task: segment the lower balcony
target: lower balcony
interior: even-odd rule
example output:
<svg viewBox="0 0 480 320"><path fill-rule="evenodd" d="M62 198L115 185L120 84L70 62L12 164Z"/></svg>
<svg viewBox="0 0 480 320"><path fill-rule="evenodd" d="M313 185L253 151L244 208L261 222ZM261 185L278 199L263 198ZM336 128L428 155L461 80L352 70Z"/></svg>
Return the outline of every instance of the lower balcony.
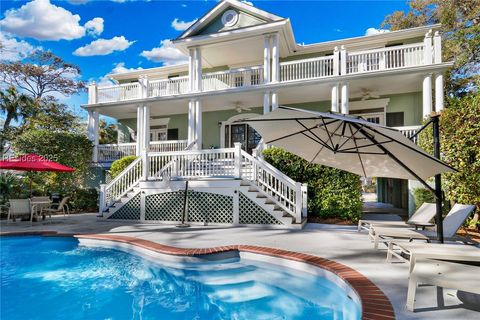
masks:
<svg viewBox="0 0 480 320"><path fill-rule="evenodd" d="M106 163L114 161L126 156L135 156L137 153L137 145L134 141L133 143L104 144L98 145L97 150L98 162ZM180 151L185 150L188 144L186 140L169 140L165 141L154 141L150 142L149 152L167 152Z"/></svg>

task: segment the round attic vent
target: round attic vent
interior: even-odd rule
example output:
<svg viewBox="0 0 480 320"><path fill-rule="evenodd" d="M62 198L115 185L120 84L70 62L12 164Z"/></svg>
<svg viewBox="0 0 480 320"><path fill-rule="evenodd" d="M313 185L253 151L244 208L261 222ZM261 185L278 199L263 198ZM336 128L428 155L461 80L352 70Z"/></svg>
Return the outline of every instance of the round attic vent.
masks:
<svg viewBox="0 0 480 320"><path fill-rule="evenodd" d="M232 26L236 24L238 20L238 14L236 11L232 10L227 10L222 16L222 22L224 26L228 27Z"/></svg>

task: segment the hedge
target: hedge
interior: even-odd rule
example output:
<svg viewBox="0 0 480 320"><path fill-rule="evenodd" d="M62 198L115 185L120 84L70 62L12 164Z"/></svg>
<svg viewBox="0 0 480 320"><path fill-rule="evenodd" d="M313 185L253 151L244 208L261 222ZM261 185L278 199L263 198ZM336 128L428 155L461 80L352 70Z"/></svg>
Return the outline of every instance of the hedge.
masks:
<svg viewBox="0 0 480 320"><path fill-rule="evenodd" d="M134 161L138 157L134 156L127 156L119 159L113 162L109 171L111 178L115 178L118 175Z"/></svg>
<svg viewBox="0 0 480 320"><path fill-rule="evenodd" d="M264 159L271 164L294 180L300 182L308 184L308 212L309 216L318 216L322 218L339 218L355 222L361 217L362 202L361 199L361 184L359 176L348 172L333 168L311 163L300 157L279 148L272 147L267 149L263 153Z"/></svg>

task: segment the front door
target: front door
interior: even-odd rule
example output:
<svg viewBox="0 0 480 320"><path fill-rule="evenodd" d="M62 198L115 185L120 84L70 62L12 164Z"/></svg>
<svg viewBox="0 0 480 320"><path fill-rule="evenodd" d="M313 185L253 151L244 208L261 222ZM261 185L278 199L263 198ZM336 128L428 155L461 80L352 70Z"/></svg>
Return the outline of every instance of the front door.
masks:
<svg viewBox="0 0 480 320"><path fill-rule="evenodd" d="M256 148L261 139L261 137L252 127L247 124L238 124L227 125L225 131L226 137L225 142L226 140L226 147L233 147L235 142L240 142L242 145L242 149L246 151L251 154L253 149Z"/></svg>

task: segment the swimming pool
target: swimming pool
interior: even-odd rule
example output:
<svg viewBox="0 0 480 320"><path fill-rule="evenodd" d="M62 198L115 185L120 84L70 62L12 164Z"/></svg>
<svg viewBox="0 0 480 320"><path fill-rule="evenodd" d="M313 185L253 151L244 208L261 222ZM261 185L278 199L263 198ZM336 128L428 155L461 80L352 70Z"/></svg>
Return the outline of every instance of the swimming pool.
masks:
<svg viewBox="0 0 480 320"><path fill-rule="evenodd" d="M233 256L220 260L181 263L169 261L155 261L122 251L106 248L80 246L77 239L66 237L21 236L23 237L0 237L1 298L0 315L3 319L218 319L360 319L361 312L358 300L353 298L335 282L324 277L263 262L245 259Z"/></svg>

